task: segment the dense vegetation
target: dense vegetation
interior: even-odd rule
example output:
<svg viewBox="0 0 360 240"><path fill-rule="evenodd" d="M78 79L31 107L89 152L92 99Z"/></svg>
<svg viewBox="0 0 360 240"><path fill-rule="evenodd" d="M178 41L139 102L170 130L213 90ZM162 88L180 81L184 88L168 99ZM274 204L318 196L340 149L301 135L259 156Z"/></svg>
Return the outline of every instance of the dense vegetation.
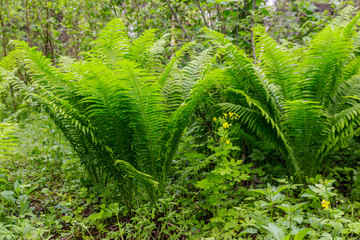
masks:
<svg viewBox="0 0 360 240"><path fill-rule="evenodd" d="M359 162L360 86L360 14L354 2L321 1L174 1L100 1L0 0L1 51L0 76L0 239L274 239L278 240L325 239L358 239L360 235L360 166Z"/></svg>

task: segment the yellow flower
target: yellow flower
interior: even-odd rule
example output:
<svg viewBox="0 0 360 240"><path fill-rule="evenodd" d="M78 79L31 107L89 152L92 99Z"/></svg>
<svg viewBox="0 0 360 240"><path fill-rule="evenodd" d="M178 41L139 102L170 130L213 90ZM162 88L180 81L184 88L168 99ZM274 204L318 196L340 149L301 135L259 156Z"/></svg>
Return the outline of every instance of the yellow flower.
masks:
<svg viewBox="0 0 360 240"><path fill-rule="evenodd" d="M221 136L220 141L223 141L223 137L222 138Z"/></svg>
<svg viewBox="0 0 360 240"><path fill-rule="evenodd" d="M229 115L232 119L232 117L234 114L235 113L229 112Z"/></svg>
<svg viewBox="0 0 360 240"><path fill-rule="evenodd" d="M342 203L345 201L341 200L339 201Z"/></svg>
<svg viewBox="0 0 360 240"><path fill-rule="evenodd" d="M225 143L228 144L230 143L230 140L226 140Z"/></svg>
<svg viewBox="0 0 360 240"><path fill-rule="evenodd" d="M224 113L223 114L226 119L228 115L229 114Z"/></svg>
<svg viewBox="0 0 360 240"><path fill-rule="evenodd" d="M215 121L216 123L217 119L216 116L215 118L214 116L213 121Z"/></svg>
<svg viewBox="0 0 360 240"><path fill-rule="evenodd" d="M224 129L229 128L229 124L226 122L224 123L223 124L223 128L226 128Z"/></svg>
<svg viewBox="0 0 360 240"><path fill-rule="evenodd" d="M73 201L72 200L72 198L69 198L69 202Z"/></svg>
<svg viewBox="0 0 360 240"><path fill-rule="evenodd" d="M330 204L330 202L325 200L324 198L321 203L322 207L326 209L328 209Z"/></svg>
<svg viewBox="0 0 360 240"><path fill-rule="evenodd" d="M42 130L45 132L48 130L46 129Z"/></svg>

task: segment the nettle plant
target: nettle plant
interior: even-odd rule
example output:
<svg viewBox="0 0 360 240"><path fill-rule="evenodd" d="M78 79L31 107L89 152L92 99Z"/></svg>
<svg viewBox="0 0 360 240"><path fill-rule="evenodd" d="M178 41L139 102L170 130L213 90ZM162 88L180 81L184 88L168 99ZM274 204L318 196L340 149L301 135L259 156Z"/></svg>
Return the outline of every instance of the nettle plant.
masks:
<svg viewBox="0 0 360 240"><path fill-rule="evenodd" d="M299 179L315 176L327 155L341 146L345 146L352 137L358 133L360 106L360 59L358 55L360 35L357 28L359 16L351 17L352 8L346 8L343 13L314 37L309 46L294 50L279 44L268 35L263 27L257 27L253 28L256 47L256 60L248 58L244 51L235 46L223 35L209 29L203 30L217 48L218 54L222 56L224 66L222 83L226 94L226 102L219 103L225 112L234 112L239 115L239 121L244 131L259 142L268 141L273 143L281 154L291 172Z"/></svg>
<svg viewBox="0 0 360 240"><path fill-rule="evenodd" d="M180 59L185 53L190 52L193 44L184 45L166 65L163 54L169 35L164 36L155 42L155 30L147 30L137 39L130 39L123 23L119 18L111 21L94 42L91 51L82 54L86 60L76 60L62 57L60 67L53 67L49 60L34 48L30 48L25 42L15 42L15 49L20 62L31 76L31 86L24 89L28 96L34 102L46 110L74 148L93 183L101 188L113 179L120 192L127 209L131 209L139 184L153 202L163 192L166 186L173 157L189 118L198 104L206 98L206 88L211 85L211 73L206 77L212 66L212 50L208 49L198 55L183 68L178 67Z"/></svg>

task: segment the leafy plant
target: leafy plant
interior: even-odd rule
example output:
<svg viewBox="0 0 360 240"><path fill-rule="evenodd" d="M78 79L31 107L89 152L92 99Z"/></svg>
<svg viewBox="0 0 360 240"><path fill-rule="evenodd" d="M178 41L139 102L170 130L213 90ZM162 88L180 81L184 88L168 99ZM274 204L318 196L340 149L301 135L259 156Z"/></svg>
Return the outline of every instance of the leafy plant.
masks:
<svg viewBox="0 0 360 240"><path fill-rule="evenodd" d="M75 149L93 182L101 187L107 183L109 178L114 179L120 190L122 198L128 209L132 208L134 193L139 182L153 201L165 189L171 162L189 118L199 102L203 99L206 87L204 77L211 64L211 50L202 53L183 70L177 67L178 60L190 46L185 45L165 67L161 61L161 54L166 43L167 35L155 42L155 30L148 30L140 38L132 40L128 37L122 20L115 19L104 29L90 51L84 54L85 61L76 61L64 57L60 68L51 66L50 61L35 49L22 42L16 42L16 51L20 52L20 60L32 78L31 89L25 87L28 95L49 113L51 117ZM155 188L159 184L158 192Z"/></svg>
<svg viewBox="0 0 360 240"><path fill-rule="evenodd" d="M6 159L11 153L16 145L16 138L12 135L17 129L15 125L8 123L0 123L0 163ZM3 164L0 164L0 183L2 183L6 182L6 178L7 176L8 170L7 170L3 168Z"/></svg>
<svg viewBox="0 0 360 240"><path fill-rule="evenodd" d="M251 177L247 174L250 173L249 166L244 164L241 160L237 160L232 157L232 153L239 151L239 147L233 145L231 137L229 133L229 129L231 126L228 121L230 120L225 113L225 117L215 118L214 119L218 126L216 133L216 139L213 145L208 146L213 153L203 161L191 168L194 170L199 171L200 169L209 168L213 166L209 172L205 174L205 178L197 182L196 186L202 190L202 194L205 194L208 206L213 208L213 215L216 216L218 211L225 206L221 203L227 200L229 192L233 191L236 185L240 185L242 181L246 181Z"/></svg>
<svg viewBox="0 0 360 240"><path fill-rule="evenodd" d="M0 123L0 161L5 159L6 157L7 159L7 155L10 154L16 145L16 139L13 134L16 130L17 130L16 125L8 123Z"/></svg>
<svg viewBox="0 0 360 240"><path fill-rule="evenodd" d="M224 111L237 113L241 124L246 132L255 136L260 140L272 142L283 157L292 173L299 179L304 180L305 176L314 177L328 154L341 146L345 146L348 142L358 131L360 108L359 98L360 90L358 86L359 79L359 57L357 57L358 46L357 41L359 34L355 27L358 22L360 14L351 19L352 8L346 8L342 14L314 37L309 46L293 51L277 43L266 33L264 28L258 27L253 28L256 45L256 60L249 59L244 52L235 46L223 35L208 29L203 30L218 48L218 53L224 56L224 79L223 83L227 96L227 103L220 103Z"/></svg>

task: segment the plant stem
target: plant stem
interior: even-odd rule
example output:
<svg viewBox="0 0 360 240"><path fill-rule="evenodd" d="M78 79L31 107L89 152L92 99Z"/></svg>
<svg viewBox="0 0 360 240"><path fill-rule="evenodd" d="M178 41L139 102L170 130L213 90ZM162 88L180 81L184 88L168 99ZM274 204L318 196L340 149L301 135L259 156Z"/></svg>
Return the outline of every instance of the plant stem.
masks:
<svg viewBox="0 0 360 240"><path fill-rule="evenodd" d="M252 44L253 58L255 62L256 60L255 43L254 40L254 33L252 29L251 30L251 42ZM256 0L253 0L252 5L252 11L251 24L251 28L253 28L254 22L255 13L254 13L256 5Z"/></svg>
<svg viewBox="0 0 360 240"><path fill-rule="evenodd" d="M186 37L191 41L192 41L192 39L187 32L181 23L176 14L174 10L171 6L169 2L169 0L166 0L168 6L176 20L184 33L185 33Z"/></svg>
<svg viewBox="0 0 360 240"><path fill-rule="evenodd" d="M202 9L199 3L199 1L197 1L197 6L199 9L201 13L203 19L206 26L207 27L209 28L209 26L206 20L206 18Z"/></svg>

